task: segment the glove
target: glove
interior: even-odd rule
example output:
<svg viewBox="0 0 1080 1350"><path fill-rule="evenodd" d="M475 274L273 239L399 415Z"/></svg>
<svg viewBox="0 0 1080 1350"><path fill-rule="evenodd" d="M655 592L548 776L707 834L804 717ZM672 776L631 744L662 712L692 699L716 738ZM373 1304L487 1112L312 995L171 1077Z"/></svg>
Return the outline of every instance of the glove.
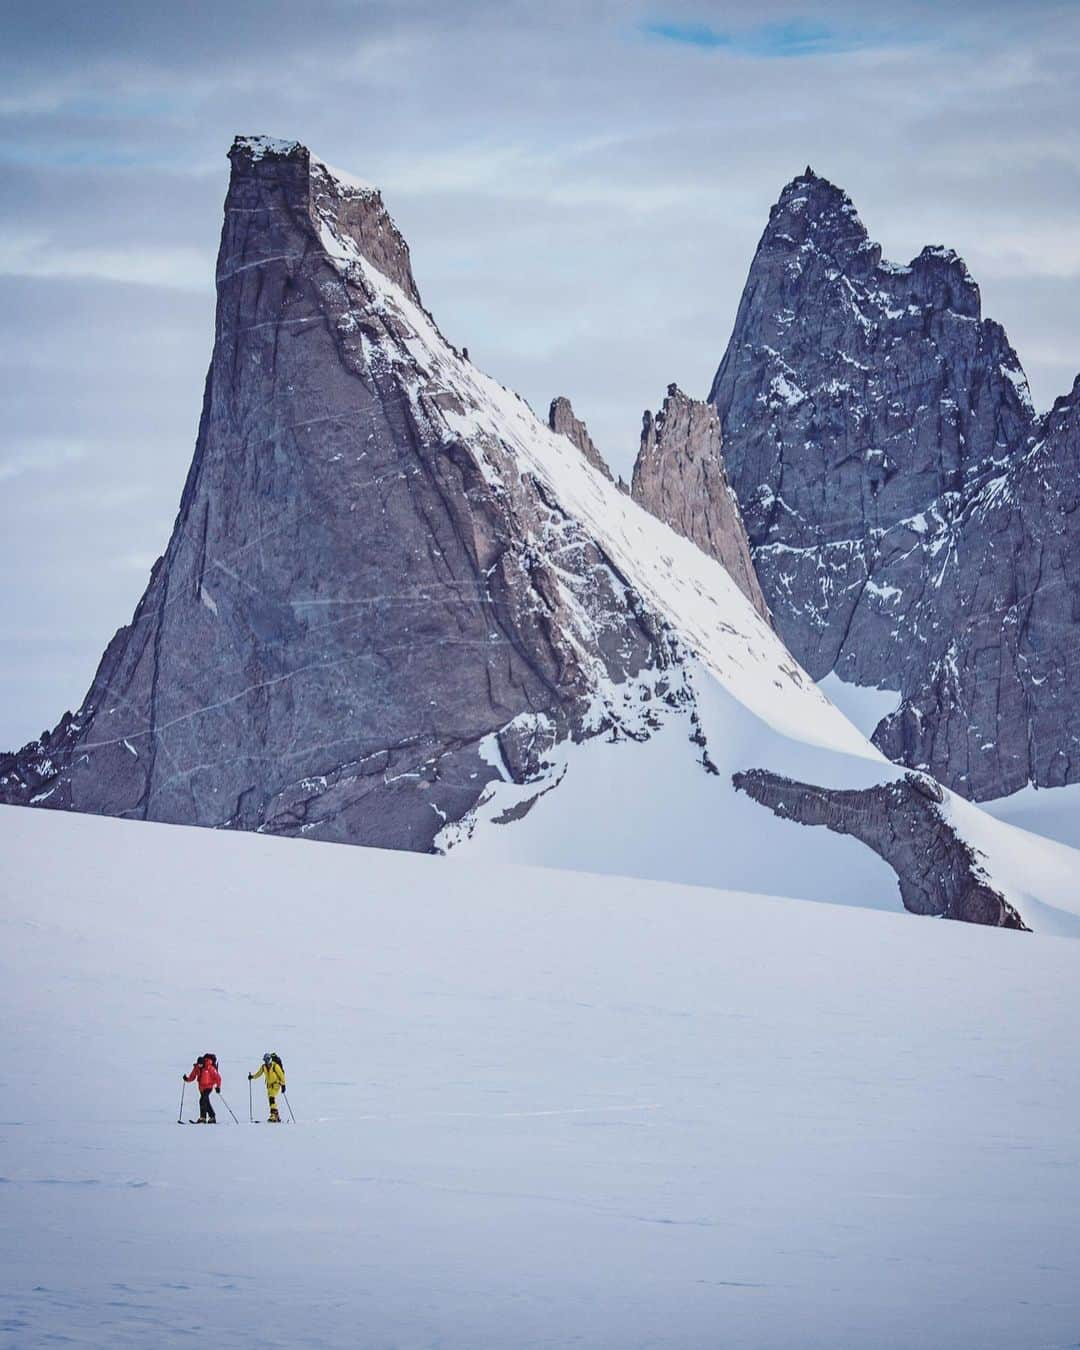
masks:
<svg viewBox="0 0 1080 1350"><path fill-rule="evenodd" d="M285 1095L286 1090L285 1085L281 1085L280 1091L281 1095Z"/></svg>
<svg viewBox="0 0 1080 1350"><path fill-rule="evenodd" d="M215 1088L215 1092L219 1095L221 1090L219 1086Z"/></svg>
<svg viewBox="0 0 1080 1350"><path fill-rule="evenodd" d="M250 1082L253 1078L253 1075L249 1072L250 1073L246 1076Z"/></svg>

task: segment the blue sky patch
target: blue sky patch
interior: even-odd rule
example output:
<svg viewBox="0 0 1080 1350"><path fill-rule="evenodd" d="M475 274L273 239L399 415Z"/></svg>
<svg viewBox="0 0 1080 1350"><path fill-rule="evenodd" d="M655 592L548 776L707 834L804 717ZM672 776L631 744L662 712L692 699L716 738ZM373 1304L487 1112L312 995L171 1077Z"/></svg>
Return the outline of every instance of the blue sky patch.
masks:
<svg viewBox="0 0 1080 1350"><path fill-rule="evenodd" d="M642 25L642 31L651 37L704 49L720 49L760 59L794 58L851 51L872 46L894 45L907 40L877 32L840 28L815 20L798 18L787 21L763 24L739 30L719 29L702 22L653 21Z"/></svg>

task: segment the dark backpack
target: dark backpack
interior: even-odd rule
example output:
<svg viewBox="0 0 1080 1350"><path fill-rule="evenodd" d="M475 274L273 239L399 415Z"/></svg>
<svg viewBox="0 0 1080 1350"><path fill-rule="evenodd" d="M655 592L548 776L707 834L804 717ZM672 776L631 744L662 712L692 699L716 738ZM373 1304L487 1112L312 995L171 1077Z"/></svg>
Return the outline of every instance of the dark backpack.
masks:
<svg viewBox="0 0 1080 1350"><path fill-rule="evenodd" d="M271 1055L273 1062L285 1073L283 1063L280 1057L276 1053Z"/></svg>

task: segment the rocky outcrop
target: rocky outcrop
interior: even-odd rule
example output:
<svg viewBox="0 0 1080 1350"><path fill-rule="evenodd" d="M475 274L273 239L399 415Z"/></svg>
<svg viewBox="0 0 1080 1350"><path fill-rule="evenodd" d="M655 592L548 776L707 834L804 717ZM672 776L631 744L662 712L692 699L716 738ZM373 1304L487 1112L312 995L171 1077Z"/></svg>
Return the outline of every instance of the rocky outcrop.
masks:
<svg viewBox="0 0 1080 1350"><path fill-rule="evenodd" d="M761 769L734 775L734 786L779 816L857 838L884 859L897 873L903 903L910 912L994 926L1028 930L1014 907L995 889L982 867L979 855L959 836L943 810L944 794L935 781L912 772L895 781L860 790L827 789L806 784Z"/></svg>
<svg viewBox="0 0 1080 1350"><path fill-rule="evenodd" d="M885 752L977 800L1000 796L1031 782L1046 786L1080 780L1080 669L1076 661L1078 604L1066 576L1074 554L1075 395L1061 402L1044 424L1036 418L1021 367L999 324L982 318L978 288L957 254L930 246L904 267L885 262L844 192L808 170L784 190L758 247L731 340L709 395L722 421L725 459L746 523L757 573L780 634L816 679L834 670L846 681L900 690L901 708L874 736Z"/></svg>
<svg viewBox="0 0 1080 1350"><path fill-rule="evenodd" d="M551 430L558 434L565 435L581 452L589 463L607 478L613 481L613 475L591 438L584 422L575 416L569 399L563 396L559 396L552 400L549 408L548 423Z"/></svg>
<svg viewBox="0 0 1080 1350"><path fill-rule="evenodd" d="M474 430L487 416L478 375L442 340L421 308L406 245L375 190L330 169L297 143L240 137L235 143L218 264L215 338L195 453L171 539L129 624L111 641L83 705L38 742L0 760L0 800L163 821L303 834L359 843L427 850L441 826L469 810L492 777L533 774L553 741L612 729L597 687L654 672L658 693L671 652L661 624L619 576L595 542L534 480L514 470L512 451L494 434ZM480 744L498 733L502 762L496 770Z"/></svg>
<svg viewBox="0 0 1080 1350"><path fill-rule="evenodd" d="M631 492L633 499L721 563L763 619L769 620L769 612L756 576L738 503L729 485L723 459L719 418L711 405L689 397L671 383L661 410L655 414L647 410L644 414L640 448L633 472Z"/></svg>

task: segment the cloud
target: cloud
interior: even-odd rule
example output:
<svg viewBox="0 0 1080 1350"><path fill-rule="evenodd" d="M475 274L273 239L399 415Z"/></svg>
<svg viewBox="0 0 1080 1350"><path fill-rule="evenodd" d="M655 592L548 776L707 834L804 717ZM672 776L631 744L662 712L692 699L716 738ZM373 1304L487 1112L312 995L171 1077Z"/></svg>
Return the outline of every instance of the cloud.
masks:
<svg viewBox="0 0 1080 1350"><path fill-rule="evenodd" d="M0 482L6 482L29 473L52 472L68 466L85 457L87 449L84 443L48 438L25 438L17 448L9 450L0 457Z"/></svg>
<svg viewBox="0 0 1080 1350"><path fill-rule="evenodd" d="M157 247L149 243L135 242L119 247L84 247L59 243L48 237L13 234L0 230L0 276L36 278L89 278L200 291L212 287L214 256L210 250L192 247Z"/></svg>
<svg viewBox="0 0 1080 1350"><path fill-rule="evenodd" d="M450 337L542 411L555 393L567 393L615 468L629 473L646 405L655 408L670 380L702 396L724 351L753 252L779 190L808 162L848 190L885 255L903 261L934 242L962 252L982 288L984 313L1004 322L1043 407L1070 385L1080 360L1076 218L1080 203L1079 95L1080 7L1055 0L888 0L655 0L408 0L331 0L309 24L284 0L191 0L183 6L38 0L13 9L0 46L0 379L5 391L0 464L20 466L0 490L0 526L10 566L0 584L0 629L109 634L130 617L150 559L163 549L192 453L214 328L213 266L233 133L259 131L303 140L332 162L378 184L409 242L421 293ZM57 715L56 695L0 666L0 716L20 705L27 735ZM46 442L91 447L78 459L23 462ZM127 570L109 561L128 553L139 563Z"/></svg>

